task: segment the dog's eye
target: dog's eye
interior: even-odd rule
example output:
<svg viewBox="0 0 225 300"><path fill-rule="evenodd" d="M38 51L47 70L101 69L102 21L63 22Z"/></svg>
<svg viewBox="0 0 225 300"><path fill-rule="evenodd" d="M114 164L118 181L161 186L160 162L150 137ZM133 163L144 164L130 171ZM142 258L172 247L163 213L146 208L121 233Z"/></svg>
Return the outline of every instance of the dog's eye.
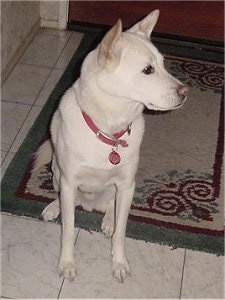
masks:
<svg viewBox="0 0 225 300"><path fill-rule="evenodd" d="M145 67L142 72L147 75L154 73L154 68L150 65L149 65Z"/></svg>

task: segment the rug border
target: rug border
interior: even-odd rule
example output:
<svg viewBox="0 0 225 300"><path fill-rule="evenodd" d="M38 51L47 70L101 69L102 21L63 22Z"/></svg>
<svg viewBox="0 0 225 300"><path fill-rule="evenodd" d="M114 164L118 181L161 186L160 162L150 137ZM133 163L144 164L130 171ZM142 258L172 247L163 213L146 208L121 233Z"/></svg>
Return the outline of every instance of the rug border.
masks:
<svg viewBox="0 0 225 300"><path fill-rule="evenodd" d="M26 199L19 198L14 195L20 181L27 167L27 161L30 161L33 154L42 139L48 125L51 116L57 106L58 102L65 90L73 83L73 79L68 81L67 77L74 78L74 74L71 74L71 69L82 61L84 54L84 48L89 50L98 37L92 33L85 32L82 40L78 48L61 78L57 84L28 134L9 166L2 181L1 200L2 211L35 218L39 217L46 203L29 200L29 207ZM141 239L152 242L190 249L213 253L220 255L224 255L224 246L223 239L219 236L210 236L202 234L201 235L176 229L161 227L153 224L139 223L136 229L136 222L129 220L127 227L127 236L137 239ZM92 213L76 210L76 226L89 230L99 231L102 217L99 213ZM12 172L17 180L12 180ZM22 209L23 213L19 213ZM15 169L17 170L15 176ZM88 223L87 219L88 214Z"/></svg>

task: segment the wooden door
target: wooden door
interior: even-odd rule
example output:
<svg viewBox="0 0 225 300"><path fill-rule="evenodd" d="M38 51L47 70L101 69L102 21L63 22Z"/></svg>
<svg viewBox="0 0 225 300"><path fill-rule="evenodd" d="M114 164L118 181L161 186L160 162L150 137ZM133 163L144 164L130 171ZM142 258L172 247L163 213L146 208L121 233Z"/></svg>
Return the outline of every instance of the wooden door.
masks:
<svg viewBox="0 0 225 300"><path fill-rule="evenodd" d="M151 11L155 9L160 9L160 18L155 29L156 32L192 38L223 42L224 38L224 1L70 1L69 10L69 22L77 21L97 24L112 25L116 22L118 18L122 19L124 27L128 27L145 16Z"/></svg>

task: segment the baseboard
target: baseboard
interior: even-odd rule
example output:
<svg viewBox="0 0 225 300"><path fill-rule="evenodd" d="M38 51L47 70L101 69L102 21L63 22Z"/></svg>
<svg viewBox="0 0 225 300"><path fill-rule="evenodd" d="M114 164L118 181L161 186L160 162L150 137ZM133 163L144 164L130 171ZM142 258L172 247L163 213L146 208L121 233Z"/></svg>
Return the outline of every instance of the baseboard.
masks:
<svg viewBox="0 0 225 300"><path fill-rule="evenodd" d="M40 18L34 25L31 30L30 32L24 40L21 46L19 46L17 50L15 52L11 57L5 68L1 70L1 85L3 85L3 84L15 66L25 51L40 29Z"/></svg>
<svg viewBox="0 0 225 300"><path fill-rule="evenodd" d="M42 19L41 22L41 28L51 28L58 29L58 20Z"/></svg>

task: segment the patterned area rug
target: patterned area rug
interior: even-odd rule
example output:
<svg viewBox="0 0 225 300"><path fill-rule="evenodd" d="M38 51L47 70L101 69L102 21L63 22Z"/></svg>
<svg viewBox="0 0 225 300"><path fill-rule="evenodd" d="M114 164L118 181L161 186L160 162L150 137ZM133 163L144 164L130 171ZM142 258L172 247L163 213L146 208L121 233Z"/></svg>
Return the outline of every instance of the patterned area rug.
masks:
<svg viewBox="0 0 225 300"><path fill-rule="evenodd" d="M137 185L129 217L127 232L128 236L149 241L170 245L174 247L184 247L223 255L223 215L224 211L222 189L223 119L223 98L222 94L223 80L223 65L185 58L166 56L166 67L169 72L187 84L190 88L189 98L184 107L178 110L162 113L145 112L146 129L141 150L140 166L136 178ZM52 114L62 94L74 80L78 71L80 63L92 46L94 42L93 34L86 33L79 48L75 54L63 76L50 97L47 103L10 166L2 182L2 210L16 214L38 217L45 205L56 198L52 185L52 176L49 164L31 175L32 155L47 132L48 124ZM79 208L76 212L76 226L92 230L100 230L102 214L97 212L90 213Z"/></svg>

